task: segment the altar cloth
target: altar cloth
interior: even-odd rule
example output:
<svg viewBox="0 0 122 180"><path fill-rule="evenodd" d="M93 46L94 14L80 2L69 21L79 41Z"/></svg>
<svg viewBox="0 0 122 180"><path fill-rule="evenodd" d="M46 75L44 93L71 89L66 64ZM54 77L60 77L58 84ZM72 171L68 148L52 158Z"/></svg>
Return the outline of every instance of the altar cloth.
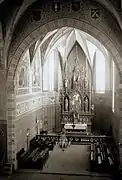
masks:
<svg viewBox="0 0 122 180"><path fill-rule="evenodd" d="M87 126L88 125L84 123L80 123L74 124L75 125L74 128L73 128L73 124L68 123L64 125L65 130L66 129L76 129L81 130L79 129L84 130L86 130Z"/></svg>

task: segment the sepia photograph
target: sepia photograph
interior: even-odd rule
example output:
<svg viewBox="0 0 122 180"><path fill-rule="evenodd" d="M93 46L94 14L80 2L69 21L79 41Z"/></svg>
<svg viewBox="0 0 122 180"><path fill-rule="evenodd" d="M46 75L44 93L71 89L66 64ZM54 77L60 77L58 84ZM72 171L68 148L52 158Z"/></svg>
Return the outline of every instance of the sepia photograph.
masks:
<svg viewBox="0 0 122 180"><path fill-rule="evenodd" d="M0 180L122 180L122 0L0 0Z"/></svg>

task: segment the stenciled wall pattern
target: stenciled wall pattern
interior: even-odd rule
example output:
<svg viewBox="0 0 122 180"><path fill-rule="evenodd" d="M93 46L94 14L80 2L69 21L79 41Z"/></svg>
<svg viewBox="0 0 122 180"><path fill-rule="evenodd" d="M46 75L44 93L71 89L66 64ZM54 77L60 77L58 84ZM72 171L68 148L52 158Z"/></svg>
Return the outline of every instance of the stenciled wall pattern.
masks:
<svg viewBox="0 0 122 180"><path fill-rule="evenodd" d="M58 94L54 94L54 92L52 95L47 93L47 95L42 95L38 97L26 100L21 102L17 102L16 105L16 117L18 117L28 112L30 112L35 109L35 110L39 108L44 107L48 105L58 105L59 103L59 96Z"/></svg>

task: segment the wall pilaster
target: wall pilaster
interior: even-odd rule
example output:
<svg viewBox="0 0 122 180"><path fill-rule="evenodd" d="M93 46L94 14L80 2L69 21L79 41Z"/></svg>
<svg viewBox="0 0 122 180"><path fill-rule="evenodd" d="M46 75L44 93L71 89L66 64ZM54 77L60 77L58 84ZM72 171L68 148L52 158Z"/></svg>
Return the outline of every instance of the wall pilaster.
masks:
<svg viewBox="0 0 122 180"><path fill-rule="evenodd" d="M3 139L1 143L0 141L1 147L2 151L3 150L5 157L5 162L7 159L7 125L6 110L6 70L4 69L0 69L0 136L2 136L1 140L2 139Z"/></svg>
<svg viewBox="0 0 122 180"><path fill-rule="evenodd" d="M13 163L15 166L16 169L16 139L15 128L16 112L16 101L15 90L14 83L12 80L11 82L9 81L7 85L8 85L7 90L7 145L8 143L7 150L7 159L9 163Z"/></svg>

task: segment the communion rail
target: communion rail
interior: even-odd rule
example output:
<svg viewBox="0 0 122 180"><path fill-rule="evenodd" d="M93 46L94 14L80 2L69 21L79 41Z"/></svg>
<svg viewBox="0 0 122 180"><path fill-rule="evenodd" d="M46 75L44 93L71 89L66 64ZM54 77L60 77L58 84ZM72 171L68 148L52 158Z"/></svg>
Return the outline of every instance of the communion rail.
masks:
<svg viewBox="0 0 122 180"><path fill-rule="evenodd" d="M106 142L112 139L112 137L110 136L100 135L102 136L88 135L82 135L78 134L80 135L66 135L66 136L69 142L70 141L71 143L82 144L89 144L94 143L98 141L102 142ZM56 135L48 134L46 135L42 134L40 135L36 135L37 140L38 139L43 139L41 140L47 139L52 140L56 142L59 142L60 136L61 135Z"/></svg>

